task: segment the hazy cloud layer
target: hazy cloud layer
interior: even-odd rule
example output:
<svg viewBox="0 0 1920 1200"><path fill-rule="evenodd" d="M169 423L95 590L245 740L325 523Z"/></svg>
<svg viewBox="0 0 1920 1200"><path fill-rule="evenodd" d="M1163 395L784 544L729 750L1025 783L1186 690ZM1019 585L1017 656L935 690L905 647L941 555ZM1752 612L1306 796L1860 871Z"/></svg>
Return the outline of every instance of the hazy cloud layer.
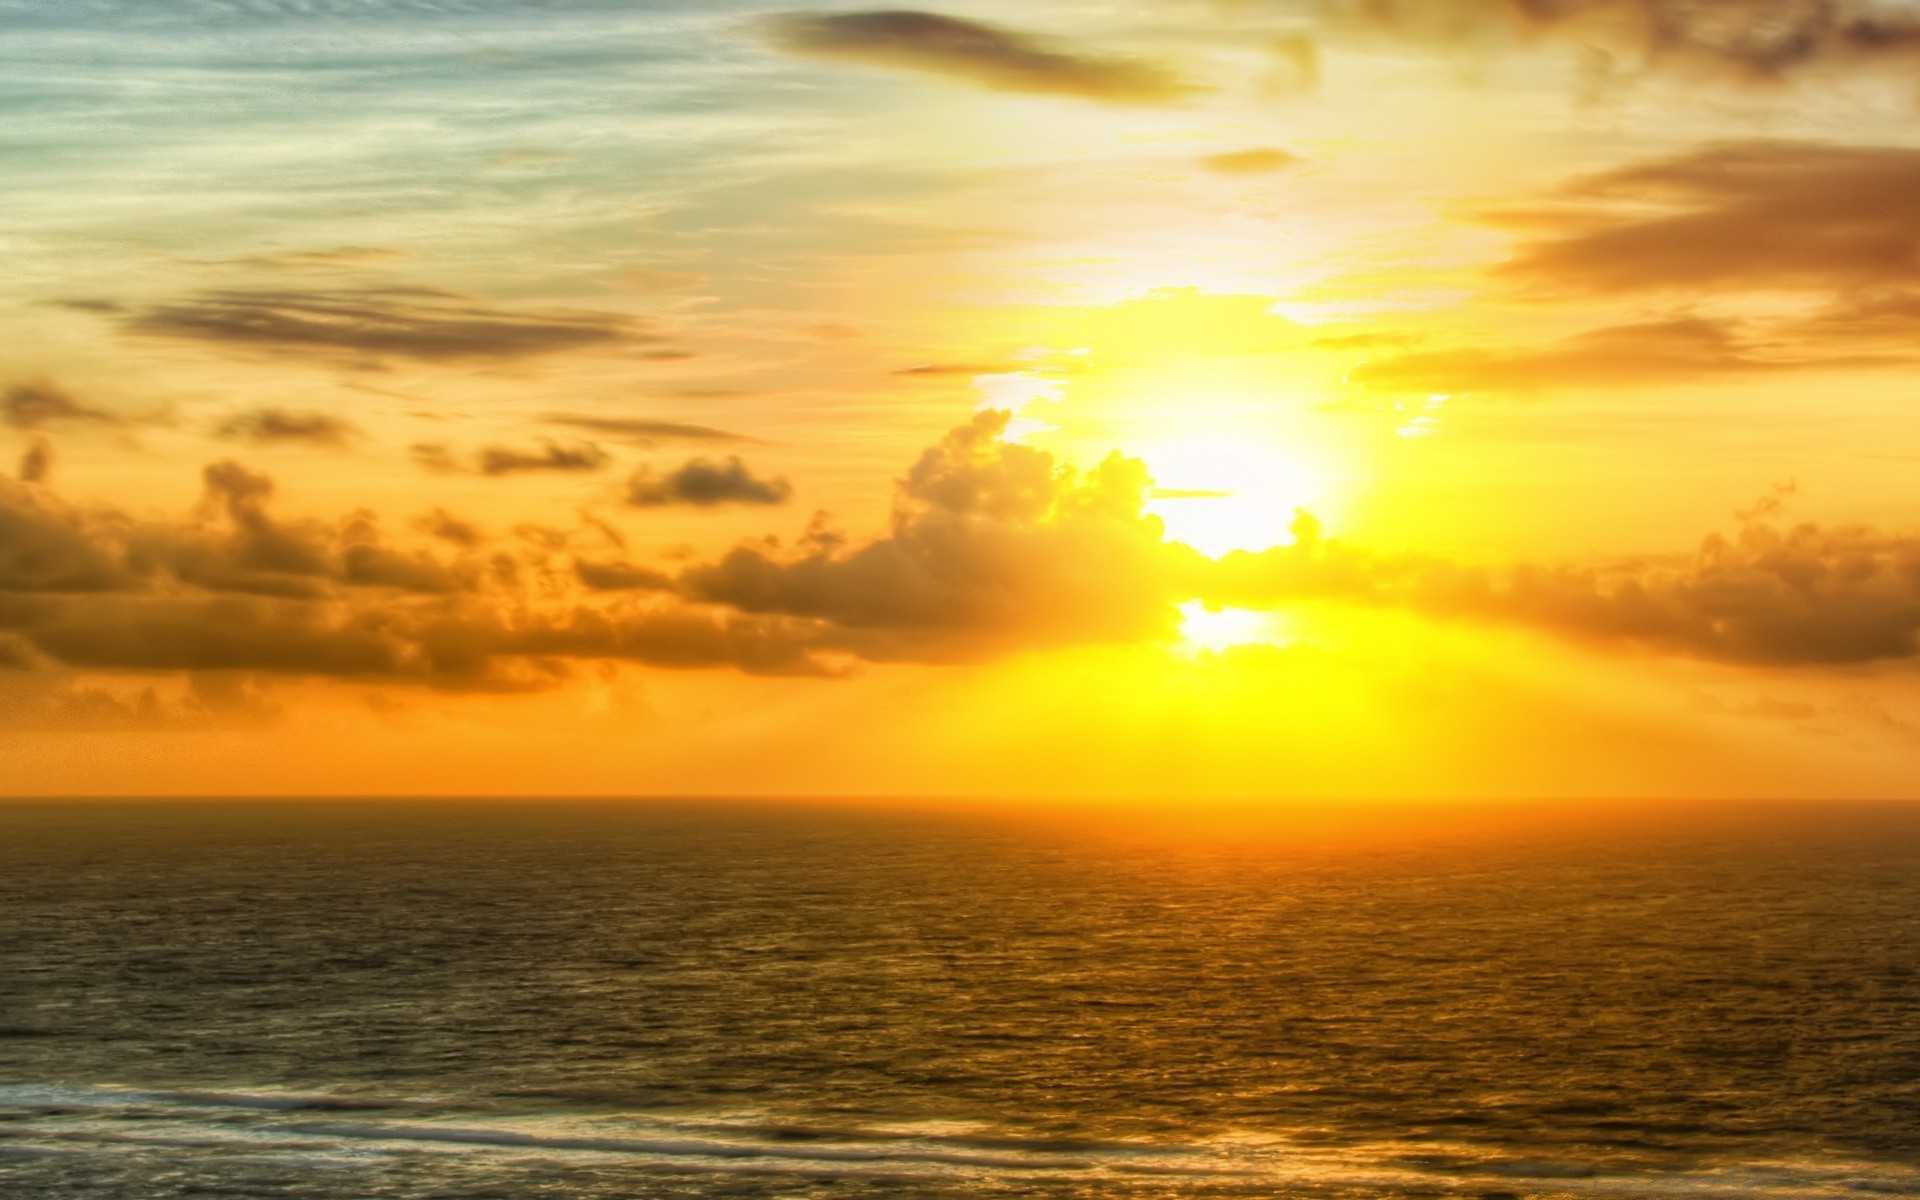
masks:
<svg viewBox="0 0 1920 1200"><path fill-rule="evenodd" d="M1587 177L1572 184L1547 206L1495 215L1523 232L1520 251L1502 273L1514 280L1549 288L1606 293L1791 288L1848 290L1920 286L1920 168L1920 149L1778 142L1720 145Z"/></svg>
<svg viewBox="0 0 1920 1200"><path fill-rule="evenodd" d="M1221 153L1203 157L1200 161L1204 167L1217 173L1232 175L1252 175L1267 174L1292 168L1300 164L1301 160L1297 155L1276 148L1255 148L1238 151Z"/></svg>
<svg viewBox="0 0 1920 1200"><path fill-rule="evenodd" d="M122 327L141 334L199 340L237 347L308 353L337 353L430 360L511 359L617 343L639 337L624 318L603 314L509 312L430 292L406 291L279 291L229 290L203 293L184 300L149 308L127 318Z"/></svg>
<svg viewBox="0 0 1920 1200"><path fill-rule="evenodd" d="M1525 392L1557 389L1671 384L1794 370L1885 365L1904 360L1856 355L1816 357L1748 340L1730 323L1697 318L1682 318L1604 328L1583 333L1541 350L1493 350L1467 349L1411 353L1364 362L1348 374L1350 382L1385 390L1450 394L1489 391Z"/></svg>
<svg viewBox="0 0 1920 1200"><path fill-rule="evenodd" d="M643 467L630 479L626 494L627 503L637 507L659 507L675 505L710 507L733 504L758 505L777 505L785 503L792 494L791 484L783 478L762 479L754 475L738 456L732 456L723 461L696 458L663 475Z"/></svg>
<svg viewBox="0 0 1920 1200"><path fill-rule="evenodd" d="M1107 102L1157 104L1176 100L1196 90L1166 68L1149 62L1084 54L1005 28L923 11L885 10L821 14L789 14L770 19L766 26L775 47L800 56L940 74L998 91L1074 96Z"/></svg>

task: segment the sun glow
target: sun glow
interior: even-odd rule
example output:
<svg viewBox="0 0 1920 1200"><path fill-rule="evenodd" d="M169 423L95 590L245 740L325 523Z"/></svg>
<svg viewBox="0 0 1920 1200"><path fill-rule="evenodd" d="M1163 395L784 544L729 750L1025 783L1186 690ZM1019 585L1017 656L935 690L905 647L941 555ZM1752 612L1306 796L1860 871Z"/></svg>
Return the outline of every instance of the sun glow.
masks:
<svg viewBox="0 0 1920 1200"><path fill-rule="evenodd" d="M1196 600L1180 606L1184 644L1191 649L1205 651L1221 651L1238 646L1277 643L1284 640L1276 614L1237 608L1211 608Z"/></svg>
<svg viewBox="0 0 1920 1200"><path fill-rule="evenodd" d="M1156 443L1141 452L1157 485L1146 508L1165 522L1168 537L1214 557L1238 550L1257 551L1292 543L1290 528L1300 508L1312 508L1320 516L1327 489L1320 472L1280 448L1222 436Z"/></svg>

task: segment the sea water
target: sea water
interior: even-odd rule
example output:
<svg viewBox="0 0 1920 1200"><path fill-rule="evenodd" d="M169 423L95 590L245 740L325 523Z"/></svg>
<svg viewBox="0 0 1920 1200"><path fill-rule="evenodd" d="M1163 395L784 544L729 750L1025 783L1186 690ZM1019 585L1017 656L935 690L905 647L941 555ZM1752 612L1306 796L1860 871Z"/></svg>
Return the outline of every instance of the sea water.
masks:
<svg viewBox="0 0 1920 1200"><path fill-rule="evenodd" d="M261 802L0 804L0 1195L8 1200L173 1198L1058 1197L1920 1197L1920 809L1816 805L1678 812L1381 816L1343 831L1145 821L809 805Z"/></svg>

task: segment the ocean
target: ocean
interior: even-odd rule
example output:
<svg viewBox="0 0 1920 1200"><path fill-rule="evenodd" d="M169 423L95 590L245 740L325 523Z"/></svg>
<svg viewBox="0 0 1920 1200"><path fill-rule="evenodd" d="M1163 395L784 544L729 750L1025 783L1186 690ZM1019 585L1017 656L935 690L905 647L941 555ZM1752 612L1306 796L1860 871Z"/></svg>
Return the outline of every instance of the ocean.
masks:
<svg viewBox="0 0 1920 1200"><path fill-rule="evenodd" d="M1920 1197L1920 808L1802 805L1408 813L1293 824L795 804L262 802L0 804L0 1197L10 1200L767 1197Z"/></svg>

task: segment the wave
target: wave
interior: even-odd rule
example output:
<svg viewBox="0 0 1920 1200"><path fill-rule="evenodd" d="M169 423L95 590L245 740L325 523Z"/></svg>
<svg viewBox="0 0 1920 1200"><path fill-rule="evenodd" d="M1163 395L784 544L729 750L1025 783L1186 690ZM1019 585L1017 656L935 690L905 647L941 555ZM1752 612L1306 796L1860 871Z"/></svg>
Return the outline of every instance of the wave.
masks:
<svg viewBox="0 0 1920 1200"><path fill-rule="evenodd" d="M1815 1161L1728 1164L1691 1170L1627 1171L1588 1163L1489 1157L1468 1147L1384 1143L1334 1149L1251 1132L1176 1143L1033 1137L950 1124L888 1129L828 1129L744 1114L736 1119L499 1109L434 1099L255 1090L168 1090L38 1084L0 1086L0 1149L11 1159L80 1153L265 1154L352 1161L369 1151L381 1155L472 1153L541 1160L558 1168L583 1156L615 1156L633 1167L678 1173L757 1173L804 1177L861 1176L1004 1180L1168 1181L1212 1179L1271 1189L1328 1188L1348 1195L1503 1194L1620 1200L1641 1197L1762 1200L1860 1200L1864 1197L1920 1197L1920 1169L1901 1164ZM381 1119L353 1120L355 1113L389 1114Z"/></svg>

